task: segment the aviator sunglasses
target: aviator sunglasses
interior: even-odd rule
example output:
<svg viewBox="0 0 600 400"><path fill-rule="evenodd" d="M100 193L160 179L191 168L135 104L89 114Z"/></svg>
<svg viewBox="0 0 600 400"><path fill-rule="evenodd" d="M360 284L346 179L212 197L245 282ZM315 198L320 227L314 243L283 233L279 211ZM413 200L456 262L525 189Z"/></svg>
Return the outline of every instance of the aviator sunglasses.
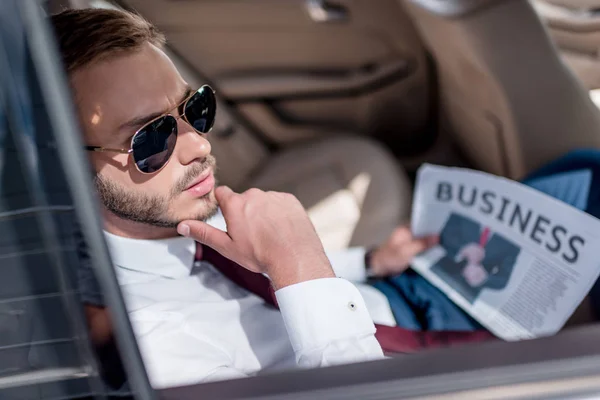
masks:
<svg viewBox="0 0 600 400"><path fill-rule="evenodd" d="M148 174L157 172L164 167L172 155L177 139L177 119L182 118L201 135L209 132L213 126L216 113L216 100L214 91L209 85L204 85L192 94L178 106L179 116L174 116L169 113L159 116L146 124L136 131L131 140L131 147L127 149L108 148L97 146L85 146L85 150L103 152L116 152L124 154L131 154L137 168L141 173Z"/></svg>

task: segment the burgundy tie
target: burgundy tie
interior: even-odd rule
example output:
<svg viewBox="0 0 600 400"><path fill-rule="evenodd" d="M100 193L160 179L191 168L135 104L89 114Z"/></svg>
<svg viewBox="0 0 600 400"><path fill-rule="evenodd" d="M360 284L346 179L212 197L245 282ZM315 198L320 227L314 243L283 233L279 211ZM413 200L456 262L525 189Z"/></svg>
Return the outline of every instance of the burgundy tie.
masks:
<svg viewBox="0 0 600 400"><path fill-rule="evenodd" d="M398 327L393 327L376 324L377 331L375 335L385 353L413 353L419 350L472 342L478 342L495 338L489 332L482 330L470 332L452 331L413 331ZM240 266L236 263L224 257L212 248L198 244L196 254L196 260L209 262L227 278L238 285L257 295L270 305L277 307L276 298L272 287L268 278L260 274L252 272Z"/></svg>

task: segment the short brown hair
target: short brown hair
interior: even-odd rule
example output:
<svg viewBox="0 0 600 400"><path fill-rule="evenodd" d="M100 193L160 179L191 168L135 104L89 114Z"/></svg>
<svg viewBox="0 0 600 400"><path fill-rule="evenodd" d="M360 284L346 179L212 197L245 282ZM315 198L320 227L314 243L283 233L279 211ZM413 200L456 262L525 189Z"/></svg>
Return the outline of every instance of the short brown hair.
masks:
<svg viewBox="0 0 600 400"><path fill-rule="evenodd" d="M66 68L69 74L78 69L93 63L127 51L138 50L144 43L150 43L160 48L165 44L165 37L155 26L140 16L130 12L107 9L90 9L83 9L67 10L51 16L51 20L58 38L60 51Z"/></svg>

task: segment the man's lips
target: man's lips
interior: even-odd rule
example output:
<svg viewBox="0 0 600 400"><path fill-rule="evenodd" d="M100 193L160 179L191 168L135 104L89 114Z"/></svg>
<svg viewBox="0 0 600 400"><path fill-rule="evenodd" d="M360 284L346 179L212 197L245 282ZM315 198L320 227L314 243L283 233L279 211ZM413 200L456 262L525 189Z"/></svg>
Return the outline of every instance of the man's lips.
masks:
<svg viewBox="0 0 600 400"><path fill-rule="evenodd" d="M185 190L185 192L189 193L196 197L200 197L205 195L209 193L214 188L215 182L214 176L212 170L212 168L208 168L193 181Z"/></svg>

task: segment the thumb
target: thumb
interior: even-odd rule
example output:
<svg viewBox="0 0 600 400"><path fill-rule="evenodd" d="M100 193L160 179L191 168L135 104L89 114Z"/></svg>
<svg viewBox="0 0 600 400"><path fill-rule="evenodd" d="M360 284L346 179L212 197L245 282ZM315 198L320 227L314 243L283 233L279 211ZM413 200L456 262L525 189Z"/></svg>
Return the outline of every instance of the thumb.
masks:
<svg viewBox="0 0 600 400"><path fill-rule="evenodd" d="M227 233L204 222L195 220L188 220L180 222L177 228L177 232L183 236L192 238L197 241L210 247L222 254L222 251L227 251L230 247L232 243L232 239Z"/></svg>

